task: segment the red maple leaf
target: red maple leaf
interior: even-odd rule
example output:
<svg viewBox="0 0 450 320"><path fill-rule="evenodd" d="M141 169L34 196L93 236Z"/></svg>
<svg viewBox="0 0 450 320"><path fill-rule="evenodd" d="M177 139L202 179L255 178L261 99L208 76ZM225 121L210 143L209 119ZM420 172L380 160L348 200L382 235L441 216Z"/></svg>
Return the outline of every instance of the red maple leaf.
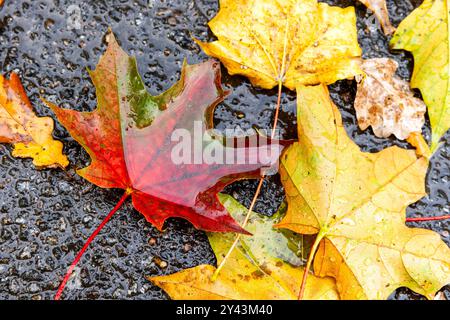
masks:
<svg viewBox="0 0 450 320"><path fill-rule="evenodd" d="M198 142L198 132L203 136L212 125L214 107L223 100L227 94L221 87L219 62L212 60L196 65L184 65L180 81L162 95L154 97L148 93L138 73L135 59L127 55L120 47L111 32L107 50L94 71L89 72L97 91L98 108L92 112L80 112L61 108L48 103L60 121L74 138L86 149L92 160L89 166L77 171L84 178L100 187L126 189L125 193L118 204L86 243L70 268L57 295L59 297L70 273L89 244L104 225L130 195L134 206L151 223L161 230L166 219L170 217L181 217L187 219L197 228L210 231L247 233L231 217L218 199L217 194L227 185L239 179L260 177L262 168L275 164L283 148L279 143L270 140L258 146L246 145L230 149L242 152L241 164L206 163L194 153L200 148L200 152L208 148L203 140ZM190 148L191 154L182 155L191 162L181 164L173 162L173 152L179 141L173 140L173 133L178 130L182 133L194 134L192 144L198 148ZM216 139L213 143L222 145L226 139L209 134ZM269 158L262 164L259 158L265 152ZM228 145L220 149L224 154L230 150Z"/></svg>

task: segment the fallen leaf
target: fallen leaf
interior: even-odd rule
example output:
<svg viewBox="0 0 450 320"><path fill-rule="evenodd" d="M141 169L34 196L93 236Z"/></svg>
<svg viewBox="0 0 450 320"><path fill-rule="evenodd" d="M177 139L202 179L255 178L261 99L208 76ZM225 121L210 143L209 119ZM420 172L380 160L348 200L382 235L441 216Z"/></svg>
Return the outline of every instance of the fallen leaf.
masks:
<svg viewBox="0 0 450 320"><path fill-rule="evenodd" d="M390 35L395 32L395 27L393 27L390 21L389 17L389 13L387 9L386 1L384 0L358 0L362 3L372 11L376 16L378 20L379 20L384 32L386 35Z"/></svg>
<svg viewBox="0 0 450 320"><path fill-rule="evenodd" d="M417 132L415 133L411 133L407 140L416 150L416 153L418 156L427 158L429 160L432 156L431 150L430 149L427 143L423 138L422 134Z"/></svg>
<svg viewBox="0 0 450 320"><path fill-rule="evenodd" d="M450 127L450 95L449 32L449 12L448 1L440 0L425 0L421 6L412 12L412 14L403 20L391 41L391 45L393 49L403 49L412 52L414 59L414 70L411 82L412 87L420 89L427 107L432 129L432 142L431 149L433 152L438 148L440 139Z"/></svg>
<svg viewBox="0 0 450 320"><path fill-rule="evenodd" d="M159 97L153 97L148 93L138 73L136 61L122 50L110 33L108 48L95 70L90 73L97 91L98 107L94 112L80 112L65 109L49 104L59 120L76 140L86 149L92 160L91 165L78 171L80 175L95 185L105 188L122 188L131 195L134 207L151 223L161 230L166 219L170 217L180 217L188 220L195 226L204 230L245 232L229 215L217 198L217 194L224 186L239 179L260 177L260 168L276 163L283 147L275 142L269 145L271 153L267 163L260 163L258 156L268 145L244 147L243 164L233 164L207 163L205 159L197 159L198 150L201 158L205 149L216 150L214 146L223 147L218 139L204 146L201 138L206 135L205 131L212 127L213 108L227 96L220 84L220 64L212 60L199 65L184 65L180 82ZM182 141L188 143L189 150L179 152L189 157L185 163L176 163L171 156ZM181 135L174 138L173 132L177 132ZM188 134L183 140L179 137Z"/></svg>
<svg viewBox="0 0 450 320"><path fill-rule="evenodd" d="M315 0L221 0L219 13L208 24L218 40L211 43L196 41L208 55L219 58L227 68L230 74L240 74L248 77L254 85L268 89L281 84L293 90L300 84L308 85L322 83L329 84L341 79L352 78L361 72L358 63L361 52L357 39L356 20L354 7L342 8L330 6L324 3L319 3Z"/></svg>
<svg viewBox="0 0 450 320"><path fill-rule="evenodd" d="M254 236L241 238L240 243L231 254L216 280L212 282L211 278L216 268L210 265L202 265L165 276L149 277L150 281L165 290L172 299L203 299L207 300L216 299L253 300L297 299L297 295L304 268L298 266L303 262L295 253L288 248L288 239L279 231L272 228L274 222L279 221L280 213L271 218L253 213L248 224L248 229ZM334 282L331 278L319 278L312 276L306 290L306 299L339 299ZM219 264L230 248L235 238L235 234L225 234L209 233L208 237ZM243 221L248 210L230 196L221 194L220 197L223 204L237 221Z"/></svg>
<svg viewBox="0 0 450 320"><path fill-rule="evenodd" d="M358 88L354 106L355 106L359 126L363 131L371 125L376 136L386 138L393 134L399 139L404 140L408 138L411 133L420 132L425 120L426 106L423 101L415 97L413 92L410 88L408 82L401 79L395 75L398 65L396 61L386 58L377 58L362 61L361 69L365 72L364 76L357 76Z"/></svg>
<svg viewBox="0 0 450 320"><path fill-rule="evenodd" d="M314 246L318 247L314 262L314 273L318 276L330 276L336 279L338 290L342 299L386 299L397 287L407 287L430 298L442 287L450 282L450 250L437 233L424 229L410 228L405 225L406 207L425 196L425 178L429 161L424 157L418 157L414 151L391 147L377 153L365 153L349 138L343 126L340 112L331 101L326 86L298 87L298 122L299 142L291 146L281 157L280 172L287 196L288 206L287 215L277 226L304 234L318 234Z"/></svg>
<svg viewBox="0 0 450 320"><path fill-rule="evenodd" d="M52 136L54 125L52 118L48 117L39 117L35 115L31 104L21 83L19 78L15 73L11 73L10 80L0 75L0 143L10 143L14 145L12 154L14 157L29 158L33 158L33 163L36 167L41 168L66 167L68 163L67 157L62 153L63 149L63 144L59 141L54 140Z"/></svg>

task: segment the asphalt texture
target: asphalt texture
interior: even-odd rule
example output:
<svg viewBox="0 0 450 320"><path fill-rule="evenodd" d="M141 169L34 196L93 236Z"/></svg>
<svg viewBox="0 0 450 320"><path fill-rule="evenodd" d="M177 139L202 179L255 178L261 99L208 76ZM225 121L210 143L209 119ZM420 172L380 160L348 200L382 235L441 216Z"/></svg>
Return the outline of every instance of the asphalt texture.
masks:
<svg viewBox="0 0 450 320"><path fill-rule="evenodd" d="M6 0L0 11L0 72L6 75L13 71L18 73L38 114L54 117L40 100L41 96L64 107L87 111L96 108L95 92L86 68L94 68L105 47L105 34L110 26L124 49L137 57L140 72L150 92L155 95L168 88L178 79L183 59L187 58L189 63L197 63L208 59L191 39L193 35L204 40L214 39L206 24L218 11L218 0L117 0L113 1L99 0ZM69 265L87 238L122 195L122 191L101 189L78 177L74 171L89 164L89 156L57 122L54 136L63 142L71 164L67 170L36 170L29 159L16 159L11 156L11 145L0 145L0 299L51 299ZM180 219L170 219L163 234L156 230L128 202L106 226L82 259L63 296L67 299L168 299L167 294L147 281L145 276L168 274L204 263L215 264L215 258L204 233L196 230L187 222ZM244 77L231 76L223 69L223 85L234 92L215 109L216 128L270 128L276 100L276 91L253 88ZM432 159L426 182L429 195L408 208L408 216L436 216L450 213L450 134L446 133L444 144ZM412 56L404 51L390 52L388 42L372 13L356 0L325 1L340 6L356 6L359 38L365 57L391 57L400 63L398 74L405 79L410 79L413 63ZM356 88L355 82L344 80L330 86L332 97L341 110L347 132L364 151L374 152L391 145L409 146L395 138L377 139L371 130L361 132L357 127L353 104ZM256 205L256 211L269 215L274 213L285 196L277 176L266 181L261 195ZM279 124L285 138L293 138L296 134L295 93L284 90ZM389 13L395 26L422 2L417 0L388 0ZM256 181L243 181L227 187L226 191L248 206L256 188ZM437 231L449 245L450 221L414 224ZM421 299L418 295L403 287L392 294L391 299ZM450 287L444 289L445 296L450 299ZM423 131L429 136L429 122Z"/></svg>

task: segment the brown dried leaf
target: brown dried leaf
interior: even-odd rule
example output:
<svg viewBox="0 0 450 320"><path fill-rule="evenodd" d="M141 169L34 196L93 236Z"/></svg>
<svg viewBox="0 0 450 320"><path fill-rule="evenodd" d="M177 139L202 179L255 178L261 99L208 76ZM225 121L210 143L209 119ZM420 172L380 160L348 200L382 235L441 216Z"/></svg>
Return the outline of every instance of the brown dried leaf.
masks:
<svg viewBox="0 0 450 320"><path fill-rule="evenodd" d="M398 67L397 61L386 58L376 58L362 61L361 68L365 73L365 76L357 76L358 87L355 104L359 127L364 130L371 126L376 136L381 137L389 137L392 133L399 139L403 140L408 138L412 132L420 132L424 122L424 115L426 111L426 106L423 101L415 97L413 92L410 88L409 83L395 76L395 72Z"/></svg>

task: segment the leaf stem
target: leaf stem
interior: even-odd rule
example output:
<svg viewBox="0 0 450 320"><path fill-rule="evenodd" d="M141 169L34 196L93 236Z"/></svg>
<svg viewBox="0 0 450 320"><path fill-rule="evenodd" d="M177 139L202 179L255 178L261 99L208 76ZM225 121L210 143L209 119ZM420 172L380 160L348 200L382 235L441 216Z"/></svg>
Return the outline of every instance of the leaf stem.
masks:
<svg viewBox="0 0 450 320"><path fill-rule="evenodd" d="M227 253L217 268L211 278L212 282L213 281L217 280L217 278L220 272L224 266L229 257L239 242L242 235L238 234L235 239L232 245L229 249ZM244 221L241 226L244 229L248 222L259 194L263 184L264 178L263 176L259 181L258 186L250 206L247 213Z"/></svg>
<svg viewBox="0 0 450 320"><path fill-rule="evenodd" d="M272 128L271 135L271 139L274 139L276 132L279 116L279 112L281 101L282 90L286 66L287 47L288 39L289 22L287 19L286 22L284 36L284 40L283 53L281 65L281 70L279 70L278 81L278 90L277 103L275 109L275 113ZM212 282L216 280L221 270L229 257L239 242L242 234L238 234L235 239L232 245L224 257L214 273L211 278ZM241 226L243 229L247 225L255 204L259 196L264 180L265 176L263 175L260 179L252 201L242 225ZM273 66L273 63L269 55L269 59Z"/></svg>
<svg viewBox="0 0 450 320"><path fill-rule="evenodd" d="M212 276L211 279L213 281L217 280L218 275L224 266L229 257L239 242L242 234L238 234L235 239L233 243ZM263 175L260 179L256 190L250 206L248 210L245 218L241 226L244 229L249 220L255 204L259 196L264 180L265 176ZM282 85L281 78L278 83L278 94L277 103L276 107L274 120L272 128L271 136L272 140L275 136L278 121L280 105L281 105Z"/></svg>
<svg viewBox="0 0 450 320"><path fill-rule="evenodd" d="M273 123L272 127L271 138L272 140L275 136L276 130L279 117L279 111L281 103L282 88L282 84L281 79L278 84L278 93L277 104L275 110L275 114Z"/></svg>
<svg viewBox="0 0 450 320"><path fill-rule="evenodd" d="M103 228L111 218L121 207L125 201L131 193L129 190L127 190L116 205L104 219L91 235L85 243L83 247L79 252L68 269L64 278L60 285L56 294L53 300L60 300L61 296L66 285L73 271L86 250L89 246L91 242L95 239L98 234Z"/></svg>
<svg viewBox="0 0 450 320"><path fill-rule="evenodd" d="M298 296L298 300L302 300L303 298L306 286L306 282L311 268L312 262L316 252L321 241L325 235L325 233L321 232L320 231L317 235L308 257L307 263L304 271L300 288Z"/></svg>
<svg viewBox="0 0 450 320"><path fill-rule="evenodd" d="M445 215L443 216L431 217L413 218L408 218L407 217L406 222L417 222L434 221L438 221L450 219L450 215Z"/></svg>

